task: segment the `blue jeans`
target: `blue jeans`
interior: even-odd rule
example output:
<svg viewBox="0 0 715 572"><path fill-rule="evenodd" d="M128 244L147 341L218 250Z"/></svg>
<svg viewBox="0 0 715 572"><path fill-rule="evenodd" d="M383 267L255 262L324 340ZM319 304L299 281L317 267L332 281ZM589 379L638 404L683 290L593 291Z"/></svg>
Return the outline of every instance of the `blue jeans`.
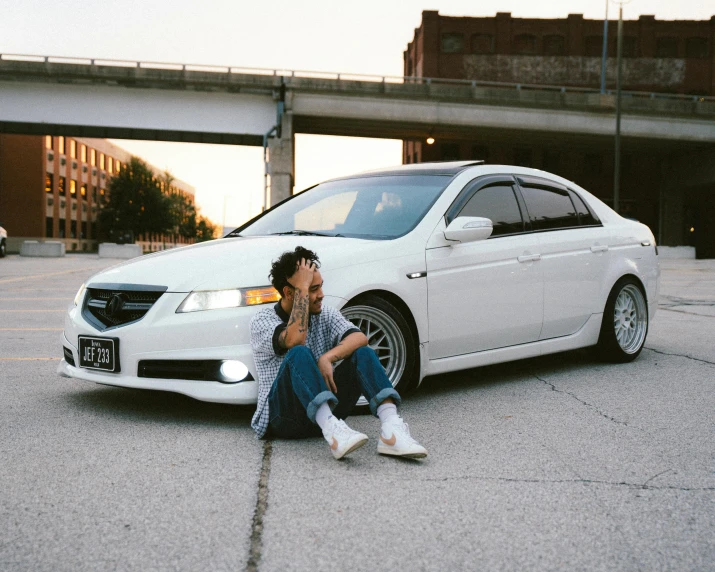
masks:
<svg viewBox="0 0 715 572"><path fill-rule="evenodd" d="M333 394L328 388L310 349L303 345L294 347L287 352L268 397L269 415L269 437L294 438L320 436L321 432L315 421L316 412L323 403L329 403L334 416L343 419L348 417L362 393L368 401L371 412L376 415L377 408L386 398L391 398L399 405L401 398L390 382L374 351L368 347L360 347L334 370L334 380L337 387L337 394Z"/></svg>

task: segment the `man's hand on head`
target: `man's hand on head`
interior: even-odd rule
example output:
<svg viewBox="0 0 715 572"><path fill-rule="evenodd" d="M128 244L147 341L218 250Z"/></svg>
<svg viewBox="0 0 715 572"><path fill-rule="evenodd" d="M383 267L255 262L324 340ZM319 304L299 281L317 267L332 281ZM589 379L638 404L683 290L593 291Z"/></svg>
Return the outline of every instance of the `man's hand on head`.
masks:
<svg viewBox="0 0 715 572"><path fill-rule="evenodd" d="M301 259L296 266L296 270L294 274L286 280L295 289L306 291L310 288L313 280L313 276L316 270L316 265L314 261L310 261L305 259Z"/></svg>

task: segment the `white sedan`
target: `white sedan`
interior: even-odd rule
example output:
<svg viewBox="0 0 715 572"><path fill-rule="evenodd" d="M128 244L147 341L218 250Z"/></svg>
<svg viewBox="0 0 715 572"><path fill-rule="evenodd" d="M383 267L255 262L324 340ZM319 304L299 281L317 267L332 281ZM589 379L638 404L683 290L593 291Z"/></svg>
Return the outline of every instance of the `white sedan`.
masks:
<svg viewBox="0 0 715 572"><path fill-rule="evenodd" d="M249 339L249 321L262 304L275 304L279 298L267 279L271 261L299 244L317 252L321 261L326 303L342 310L368 337L393 384L402 392L415 388L425 376L591 346L605 359L622 363L636 358L642 349L658 298L659 266L655 239L647 226L624 218L572 181L535 169L467 162L410 165L328 181L289 198L219 240L144 256L97 273L82 286L68 310L63 336L64 356L58 374L107 385L173 391L204 401L247 404L257 400L257 377Z"/></svg>

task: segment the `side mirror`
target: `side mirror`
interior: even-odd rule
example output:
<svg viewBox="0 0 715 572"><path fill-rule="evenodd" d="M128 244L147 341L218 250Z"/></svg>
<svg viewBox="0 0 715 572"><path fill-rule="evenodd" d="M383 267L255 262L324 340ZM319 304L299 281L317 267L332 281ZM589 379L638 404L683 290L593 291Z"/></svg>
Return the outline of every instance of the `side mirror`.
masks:
<svg viewBox="0 0 715 572"><path fill-rule="evenodd" d="M493 224L490 219L481 217L456 217L448 226L445 230L444 235L447 240L463 242L468 242L484 240L491 236L493 229Z"/></svg>

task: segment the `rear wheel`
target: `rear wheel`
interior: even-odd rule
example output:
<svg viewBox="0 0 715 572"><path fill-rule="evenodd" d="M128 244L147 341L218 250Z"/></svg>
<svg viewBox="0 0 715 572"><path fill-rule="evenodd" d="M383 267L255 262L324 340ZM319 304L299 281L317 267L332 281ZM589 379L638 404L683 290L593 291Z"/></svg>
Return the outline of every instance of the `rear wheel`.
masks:
<svg viewBox="0 0 715 572"><path fill-rule="evenodd" d="M369 345L376 353L391 383L401 394L405 394L415 386L419 370L419 359L417 343L412 331L404 316L394 305L375 295L365 295L346 306L342 311L346 318L352 322L368 337ZM366 401L362 396L357 405L367 405Z"/></svg>
<svg viewBox="0 0 715 572"><path fill-rule="evenodd" d="M0 243L0 258L5 257L6 253L6 244L5 240L1 240Z"/></svg>
<svg viewBox="0 0 715 572"><path fill-rule="evenodd" d="M648 310L645 296L640 285L634 278L624 277L616 283L611 292L606 303L597 349L599 355L603 360L618 363L632 362L640 353L644 345L649 325Z"/></svg>

